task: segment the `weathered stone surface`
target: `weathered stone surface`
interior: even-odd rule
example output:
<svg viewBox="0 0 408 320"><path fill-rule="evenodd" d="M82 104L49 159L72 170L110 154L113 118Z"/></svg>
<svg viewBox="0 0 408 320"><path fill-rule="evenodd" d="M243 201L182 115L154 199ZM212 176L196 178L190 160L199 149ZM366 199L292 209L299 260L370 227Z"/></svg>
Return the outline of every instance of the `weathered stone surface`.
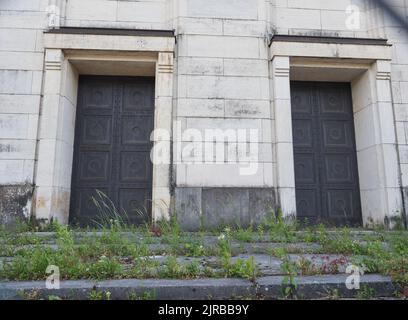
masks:
<svg viewBox="0 0 408 320"><path fill-rule="evenodd" d="M209 189L205 188L202 192L203 223L205 228L215 228L224 225L246 226L250 224L249 201L249 193L247 189L224 188L215 188Z"/></svg>
<svg viewBox="0 0 408 320"><path fill-rule="evenodd" d="M109 292L112 299L129 299L131 295L143 296L147 293L152 299L165 300L190 300L213 299L260 298L272 299L283 298L283 276L272 276L257 279L255 284L247 280L233 279L208 279L186 280L116 280L96 282L86 280L70 281L62 281L60 290L49 290L45 288L45 282L41 281L33 282L0 282L0 300L15 300L23 299L26 294L36 292L36 298L46 298L51 295L69 299L88 299L91 292L95 290L102 292ZM357 290L348 290L345 285L346 275L329 275L323 276L299 277L295 280L298 286L294 293L295 297L307 299L331 298L335 290L338 297L344 298L356 297ZM396 289L389 278L377 275L366 275L361 278L361 285L374 289L374 297L392 297Z"/></svg>
<svg viewBox="0 0 408 320"><path fill-rule="evenodd" d="M276 207L278 206L278 202L276 193L274 189L249 189L249 202L250 222L256 225L260 223L267 217L275 212Z"/></svg>
<svg viewBox="0 0 408 320"><path fill-rule="evenodd" d="M202 207L201 203L202 199L202 188L175 188L175 212L177 216L178 221L183 229L193 231L198 230L201 226L201 219Z"/></svg>
<svg viewBox="0 0 408 320"><path fill-rule="evenodd" d="M0 186L0 224L12 227L18 219L21 222L27 220L29 216L31 209L31 199L33 191L33 187L29 184L24 185L10 186Z"/></svg>
<svg viewBox="0 0 408 320"><path fill-rule="evenodd" d="M175 190L175 208L180 224L186 230L196 230L202 227L206 229L216 228L225 225L247 227L251 224L255 225L260 223L276 206L276 197L274 189L270 188L189 188L181 188L177 187Z"/></svg>
<svg viewBox="0 0 408 320"><path fill-rule="evenodd" d="M353 95L362 205L365 223L388 223L403 211L400 186L407 189L408 103L408 56L407 31L373 5L363 5L363 1L337 0L289 1L225 0L148 0L144 1L92 0L51 1L41 0L2 0L0 4L0 129L0 186L22 184L27 179L40 185L40 206L37 211L40 218L59 217L62 222L67 222L72 145L48 149L50 144L35 145L38 136L48 134L55 127L59 127L58 141L73 141L74 113L55 112L39 126L40 97L44 95L44 32L54 17L55 26L73 27L175 30L177 42L174 58L177 63L166 71L166 81L158 81L158 94L156 121L159 126L179 120L200 130L208 128L237 129L237 122L244 128L258 128L262 133L260 142L270 147L260 155L258 172L250 176L239 176L237 167L224 164L206 166L173 164L178 176L184 169L185 175L178 185L204 188L225 187L248 189L268 187L279 190L279 195L266 191L233 192L228 208L209 202L218 200L210 192L192 197L190 191L176 192L176 211L180 210L180 220L186 229L198 229L200 213L209 227L222 222L243 224L256 223L261 219L268 202L280 205L289 216L296 211L291 145L289 81L294 77L287 67L270 68L269 39L271 34L363 38L387 38L392 47L357 45L352 48L339 44L320 44L318 48L310 43L285 43L287 56L279 55L285 62L306 50L314 60L307 75L310 80L339 77L353 83ZM100 49L117 50L118 57L130 48L156 52L162 40L155 38L140 40L133 37L109 37L100 42L95 36L83 35L80 39L65 35L65 45L75 49ZM320 66L323 50L332 58L350 58L358 64L362 62L356 56L364 55L365 59L376 60L371 69L351 78L343 78L349 70L340 63L329 72ZM170 206L169 175L157 169L154 195ZM66 87L74 88L77 82L66 76L63 83L51 80L54 94L63 96ZM394 0L391 5L400 13L407 11L407 1ZM17 207L3 204L7 200L0 199L2 208L14 210L1 215L18 215ZM43 167L65 173L63 179L44 173ZM97 74L105 74L101 63L92 66ZM168 217L168 213L154 209L154 217ZM172 39L164 53L173 58ZM75 111L76 92L69 98ZM51 110L58 111L57 102L51 102ZM54 204L64 198L64 209ZM51 42L58 51L62 42ZM59 9L59 17L53 16L52 9ZM38 159L38 170L34 170L34 159ZM163 100L170 101L162 108ZM40 116L44 121L45 108ZM47 150L41 157L41 150Z"/></svg>
<svg viewBox="0 0 408 320"><path fill-rule="evenodd" d="M163 300L192 300L215 299L230 299L234 297L251 297L255 296L255 289L252 283L249 281L237 279L208 279L186 280L171 280L162 279L158 280L117 280L98 282L94 282L85 280L61 282L61 289L57 290L47 290L45 287L45 282L16 282L0 283L0 300L7 300L22 299L22 292L31 292L35 290L39 291L41 297L46 297L49 295L57 295L73 299L88 299L91 291L96 290L104 292L111 292L111 299L129 299L130 294L142 295L148 292L154 299Z"/></svg>
<svg viewBox="0 0 408 320"><path fill-rule="evenodd" d="M276 206L276 202L273 189L261 189L255 188L251 189L237 188L217 188L213 189L203 189L203 218L207 226L213 226L225 224L244 227L248 227L251 223L255 225L261 222L266 216L269 211Z"/></svg>
<svg viewBox="0 0 408 320"><path fill-rule="evenodd" d="M294 295L299 298L308 299L320 299L329 298L336 294L340 297L347 298L351 298L356 296L358 290L348 290L346 286L346 280L348 275L325 275L319 276L296 277L294 280L298 287L294 290ZM361 277L360 285L373 289L374 297L392 297L395 291L395 287L390 279L391 278L373 274L374 275L365 275ZM275 298L284 296L282 290L285 286L282 285L283 277L266 277L257 279L258 291L259 295L266 298Z"/></svg>

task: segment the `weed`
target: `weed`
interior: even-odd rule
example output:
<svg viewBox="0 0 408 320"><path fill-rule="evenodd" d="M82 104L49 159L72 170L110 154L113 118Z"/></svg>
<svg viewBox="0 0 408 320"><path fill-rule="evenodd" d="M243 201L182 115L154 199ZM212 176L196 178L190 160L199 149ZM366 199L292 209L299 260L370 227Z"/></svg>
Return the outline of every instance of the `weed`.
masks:
<svg viewBox="0 0 408 320"><path fill-rule="evenodd" d="M41 294L39 290L23 290L18 293L18 294L22 299L27 300L40 300L41 296Z"/></svg>
<svg viewBox="0 0 408 320"><path fill-rule="evenodd" d="M99 291L94 288L89 294L88 296L89 300L111 300L111 293L108 291Z"/></svg>
<svg viewBox="0 0 408 320"><path fill-rule="evenodd" d="M321 270L314 265L310 260L303 257L296 262L296 266L299 271L300 274L303 275L313 275L320 274Z"/></svg>
<svg viewBox="0 0 408 320"><path fill-rule="evenodd" d="M194 259L191 263L186 265L185 270L185 275L190 278L195 278L199 276L201 271L200 264L198 260Z"/></svg>
<svg viewBox="0 0 408 320"><path fill-rule="evenodd" d="M331 289L328 293L327 299L332 300L336 300L340 299L341 296L338 289Z"/></svg>
<svg viewBox="0 0 408 320"><path fill-rule="evenodd" d="M237 240L241 242L245 242L248 243L252 241L253 239L253 227L251 226L246 229L239 228L238 230L233 233L233 237Z"/></svg>
<svg viewBox="0 0 408 320"><path fill-rule="evenodd" d="M297 276L298 272L298 270L296 264L290 259L289 255L285 255L282 260L281 269L284 275L282 282L282 293L284 298L295 298L296 295L297 285L295 277Z"/></svg>
<svg viewBox="0 0 408 320"><path fill-rule="evenodd" d="M231 229L227 227L227 228L224 229L224 233L221 233L219 237L218 238L218 253L221 260L222 267L227 271L231 263L232 252L231 247Z"/></svg>
<svg viewBox="0 0 408 320"><path fill-rule="evenodd" d="M269 232L270 241L277 242L293 242L297 240L296 235L296 224L288 218L284 218L281 209L276 213L272 210L270 210L269 215L265 219L263 223L263 228Z"/></svg>
<svg viewBox="0 0 408 320"><path fill-rule="evenodd" d="M113 258L109 258L105 256L101 256L99 260L93 263L87 264L85 268L85 272L89 278L94 279L112 279L120 277L123 273L123 267L121 263L117 259Z"/></svg>
<svg viewBox="0 0 408 320"><path fill-rule="evenodd" d="M160 267L160 263L156 260L153 259L149 257L138 257L140 258L136 258L133 262L133 266L129 271L129 277L136 278L153 278L158 276L158 271L156 270Z"/></svg>
<svg viewBox="0 0 408 320"><path fill-rule="evenodd" d="M197 257L204 256L206 252L205 248L202 243L202 241L191 241L189 242L184 244L184 254L187 256L193 257Z"/></svg>
<svg viewBox="0 0 408 320"><path fill-rule="evenodd" d="M356 298L362 300L368 300L374 298L376 294L375 289L366 285L362 285L360 289L358 291L356 295Z"/></svg>
<svg viewBox="0 0 408 320"><path fill-rule="evenodd" d="M155 300L155 293L152 291L146 291L140 294L133 292L129 293L128 298L130 300Z"/></svg>
<svg viewBox="0 0 408 320"><path fill-rule="evenodd" d="M159 269L159 276L165 278L175 278L173 279L182 278L197 278L200 274L200 265L198 261L194 260L189 264L184 265L179 263L175 256L169 256L166 261L165 265Z"/></svg>
<svg viewBox="0 0 408 320"><path fill-rule="evenodd" d="M237 259L235 263L229 265L228 267L227 274L228 276L241 278L247 279L254 282L256 280L257 274L257 269L255 264L254 257L251 256L249 259L243 260L239 258Z"/></svg>
<svg viewBox="0 0 408 320"><path fill-rule="evenodd" d="M163 232L163 243L166 243L170 245L172 255L173 254L177 254L180 248L181 234L182 234L180 225L179 224L177 218L175 214L171 216L169 221L164 220L164 221L159 222L160 228Z"/></svg>
<svg viewBox="0 0 408 320"><path fill-rule="evenodd" d="M108 228L115 230L123 230L126 226L130 225L129 220L127 214L124 210L121 212L117 209L113 202L106 194L99 190L96 190L96 197L91 198L96 208L98 213L98 217L93 222L102 229Z"/></svg>

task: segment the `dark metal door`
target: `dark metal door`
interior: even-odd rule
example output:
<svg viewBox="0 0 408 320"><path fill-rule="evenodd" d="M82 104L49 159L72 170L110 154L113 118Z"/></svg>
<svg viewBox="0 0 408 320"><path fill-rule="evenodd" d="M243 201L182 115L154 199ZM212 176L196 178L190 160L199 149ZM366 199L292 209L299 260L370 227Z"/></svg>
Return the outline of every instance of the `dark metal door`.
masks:
<svg viewBox="0 0 408 320"><path fill-rule="evenodd" d="M152 184L152 164L150 160L150 154L151 146L150 135L153 129L154 103L154 78L140 77L118 77L80 76L79 83L74 150L70 219L72 223L78 223L82 225L91 225L101 217L91 197L97 197L96 190L101 191L108 196L119 211L125 211L129 222L133 224L139 224L150 219Z"/></svg>
<svg viewBox="0 0 408 320"><path fill-rule="evenodd" d="M291 97L293 129L294 159L296 187L297 216L302 220L306 219L312 223L323 222L333 225L361 225L361 212L357 165L351 92L350 84L344 83L302 82L291 82Z"/></svg>

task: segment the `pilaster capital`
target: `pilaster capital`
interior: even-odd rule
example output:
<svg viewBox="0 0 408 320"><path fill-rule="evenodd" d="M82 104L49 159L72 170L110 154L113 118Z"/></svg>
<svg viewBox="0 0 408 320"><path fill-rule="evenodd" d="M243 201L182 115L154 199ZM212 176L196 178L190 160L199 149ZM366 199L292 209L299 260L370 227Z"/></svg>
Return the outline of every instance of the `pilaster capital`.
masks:
<svg viewBox="0 0 408 320"><path fill-rule="evenodd" d="M157 67L157 71L160 73L173 73L174 69L174 60L173 53L169 52L159 52L158 57Z"/></svg>
<svg viewBox="0 0 408 320"><path fill-rule="evenodd" d="M64 59L64 55L61 49L46 49L45 56L45 70L61 70L62 66L62 63Z"/></svg>

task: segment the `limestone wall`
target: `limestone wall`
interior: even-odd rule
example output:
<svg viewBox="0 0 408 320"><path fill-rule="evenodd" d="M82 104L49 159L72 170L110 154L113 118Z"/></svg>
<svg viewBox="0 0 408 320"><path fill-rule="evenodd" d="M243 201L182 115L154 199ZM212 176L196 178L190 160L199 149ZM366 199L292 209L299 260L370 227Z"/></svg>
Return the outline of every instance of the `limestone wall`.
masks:
<svg viewBox="0 0 408 320"><path fill-rule="evenodd" d="M0 222L12 220L14 214L20 217L29 214L31 207L32 186L34 179L36 144L43 72L43 59L42 32L46 24L46 8L49 0L2 0L0 4L0 213Z"/></svg>
<svg viewBox="0 0 408 320"><path fill-rule="evenodd" d="M273 189L276 185L276 156L273 148L274 136L274 107L271 101L270 73L268 47L271 35L278 34L352 37L375 37L388 38L393 45L392 85L393 99L402 176L401 180L402 186L408 188L408 34L369 0L123 0L0 0L0 196L0 212L11 206L8 201L11 188L21 190L22 203L16 211L21 215L30 213L31 185L35 184L37 138L40 130L38 123L41 106L44 52L43 47L43 32L49 24L49 14L54 7L60 9L57 24L68 27L84 27L175 30L177 41L175 56L173 107L173 118L182 131L192 127L203 133L205 129L256 129L259 142L258 170L252 175L239 174L242 165L227 160L222 163L207 165L189 164L189 159L175 147L173 157L173 182L176 187L198 188L221 187ZM408 15L408 4L406 0L391 0L391 4L402 14ZM227 153L233 160L243 156L237 144L229 147ZM189 141L189 137L173 137L182 146Z"/></svg>

